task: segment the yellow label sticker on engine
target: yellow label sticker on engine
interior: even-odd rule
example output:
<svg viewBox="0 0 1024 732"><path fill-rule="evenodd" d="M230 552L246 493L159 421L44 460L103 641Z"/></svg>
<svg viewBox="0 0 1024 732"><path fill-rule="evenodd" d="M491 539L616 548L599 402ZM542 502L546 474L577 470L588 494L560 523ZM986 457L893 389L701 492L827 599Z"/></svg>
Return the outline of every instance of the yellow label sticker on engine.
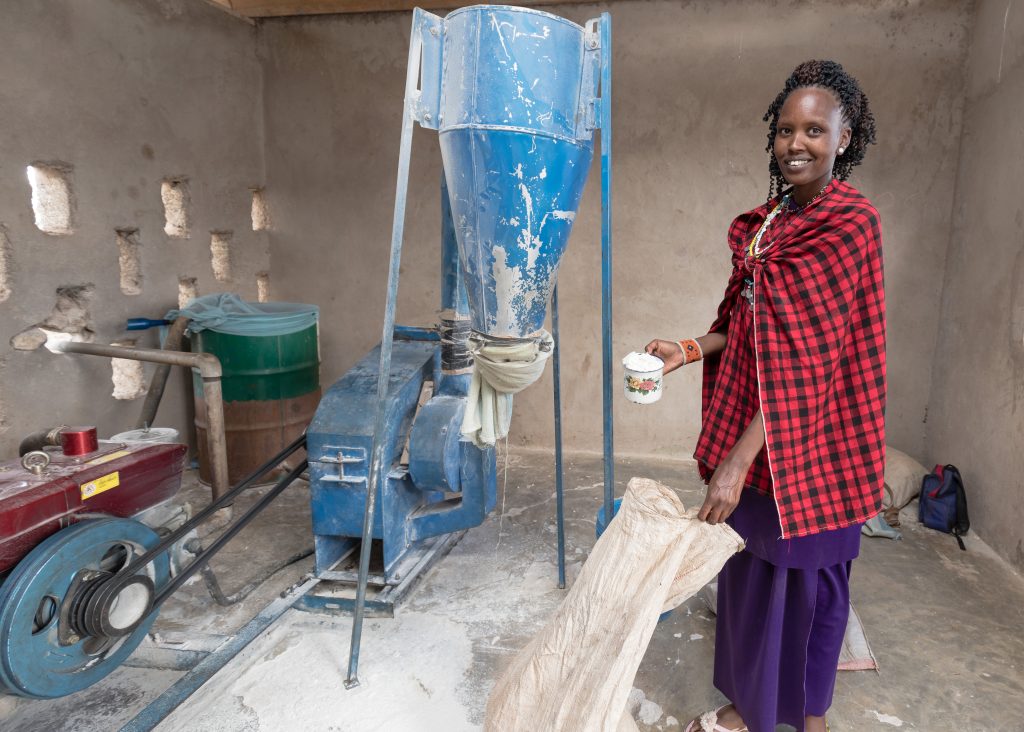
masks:
<svg viewBox="0 0 1024 732"><path fill-rule="evenodd" d="M131 454L131 451L127 450L120 450L107 454L86 462L85 465L99 465Z"/></svg>
<svg viewBox="0 0 1024 732"><path fill-rule="evenodd" d="M83 501L113 488L119 486L119 472L114 472L88 482L81 485L81 497Z"/></svg>

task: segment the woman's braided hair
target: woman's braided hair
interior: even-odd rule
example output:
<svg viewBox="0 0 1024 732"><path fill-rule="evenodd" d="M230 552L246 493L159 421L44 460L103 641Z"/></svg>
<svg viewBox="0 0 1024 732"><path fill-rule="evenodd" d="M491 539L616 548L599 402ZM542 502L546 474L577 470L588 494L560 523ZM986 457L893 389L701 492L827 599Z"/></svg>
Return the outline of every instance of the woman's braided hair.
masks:
<svg viewBox="0 0 1024 732"><path fill-rule="evenodd" d="M856 79L847 73L839 63L831 60L809 60L798 65L786 81L783 89L774 100L763 118L769 125L767 151L770 157L769 168L770 178L769 199L781 193L786 183L774 153L774 145L780 111L789 94L798 88L817 87L829 90L836 96L840 104L844 121L851 127L851 139L843 154L836 157L833 168L833 177L846 181L854 167L862 162L868 145L875 142L875 122L867 97L861 89Z"/></svg>

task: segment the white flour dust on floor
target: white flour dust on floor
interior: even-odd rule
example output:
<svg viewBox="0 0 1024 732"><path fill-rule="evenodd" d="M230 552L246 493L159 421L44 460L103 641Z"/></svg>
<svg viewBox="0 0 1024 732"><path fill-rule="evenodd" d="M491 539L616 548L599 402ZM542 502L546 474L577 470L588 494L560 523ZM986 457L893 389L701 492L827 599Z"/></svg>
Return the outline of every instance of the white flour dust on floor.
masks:
<svg viewBox="0 0 1024 732"><path fill-rule="evenodd" d="M867 715L873 715L878 722L887 725L895 727L903 727L903 720L893 715L886 714L873 710L868 710Z"/></svg>
<svg viewBox="0 0 1024 732"><path fill-rule="evenodd" d="M366 732L370 730L408 732L476 730L478 726L469 722L461 681L471 662L472 646L465 627L439 617L406 611L396 619L366 620L359 671L360 687L347 691L343 684L346 675L351 621L291 611L156 729L162 732L212 732L216 730L315 730L323 732Z"/></svg>

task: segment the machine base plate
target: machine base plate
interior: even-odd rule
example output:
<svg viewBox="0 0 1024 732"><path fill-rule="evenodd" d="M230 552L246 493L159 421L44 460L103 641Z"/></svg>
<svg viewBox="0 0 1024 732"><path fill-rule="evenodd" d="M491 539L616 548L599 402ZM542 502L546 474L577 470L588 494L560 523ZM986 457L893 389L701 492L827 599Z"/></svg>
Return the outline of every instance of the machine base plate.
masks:
<svg viewBox="0 0 1024 732"><path fill-rule="evenodd" d="M401 580L396 584L370 583L367 588L365 603L365 615L369 617L394 617L395 608L408 596L433 565L452 550L466 532L461 531L424 540L421 544L409 550L401 563L405 570L401 574ZM356 573L350 568L358 565L358 554L353 551L341 559L336 567L320 574L321 581L314 590L302 596L294 605L294 609L330 615L350 615L354 613L356 596Z"/></svg>

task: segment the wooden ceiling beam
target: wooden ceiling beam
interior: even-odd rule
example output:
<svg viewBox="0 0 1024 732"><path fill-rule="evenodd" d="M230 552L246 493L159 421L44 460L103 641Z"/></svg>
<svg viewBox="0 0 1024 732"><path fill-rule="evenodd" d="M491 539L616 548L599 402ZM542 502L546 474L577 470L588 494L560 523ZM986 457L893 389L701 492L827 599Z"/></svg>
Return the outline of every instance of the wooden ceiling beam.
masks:
<svg viewBox="0 0 1024 732"><path fill-rule="evenodd" d="M451 9L476 4L480 2L460 2L456 0L211 0L216 4L243 16L251 18L341 13L406 12L418 7L428 10ZM566 0L533 0L525 6L542 6L560 4L565 4Z"/></svg>

